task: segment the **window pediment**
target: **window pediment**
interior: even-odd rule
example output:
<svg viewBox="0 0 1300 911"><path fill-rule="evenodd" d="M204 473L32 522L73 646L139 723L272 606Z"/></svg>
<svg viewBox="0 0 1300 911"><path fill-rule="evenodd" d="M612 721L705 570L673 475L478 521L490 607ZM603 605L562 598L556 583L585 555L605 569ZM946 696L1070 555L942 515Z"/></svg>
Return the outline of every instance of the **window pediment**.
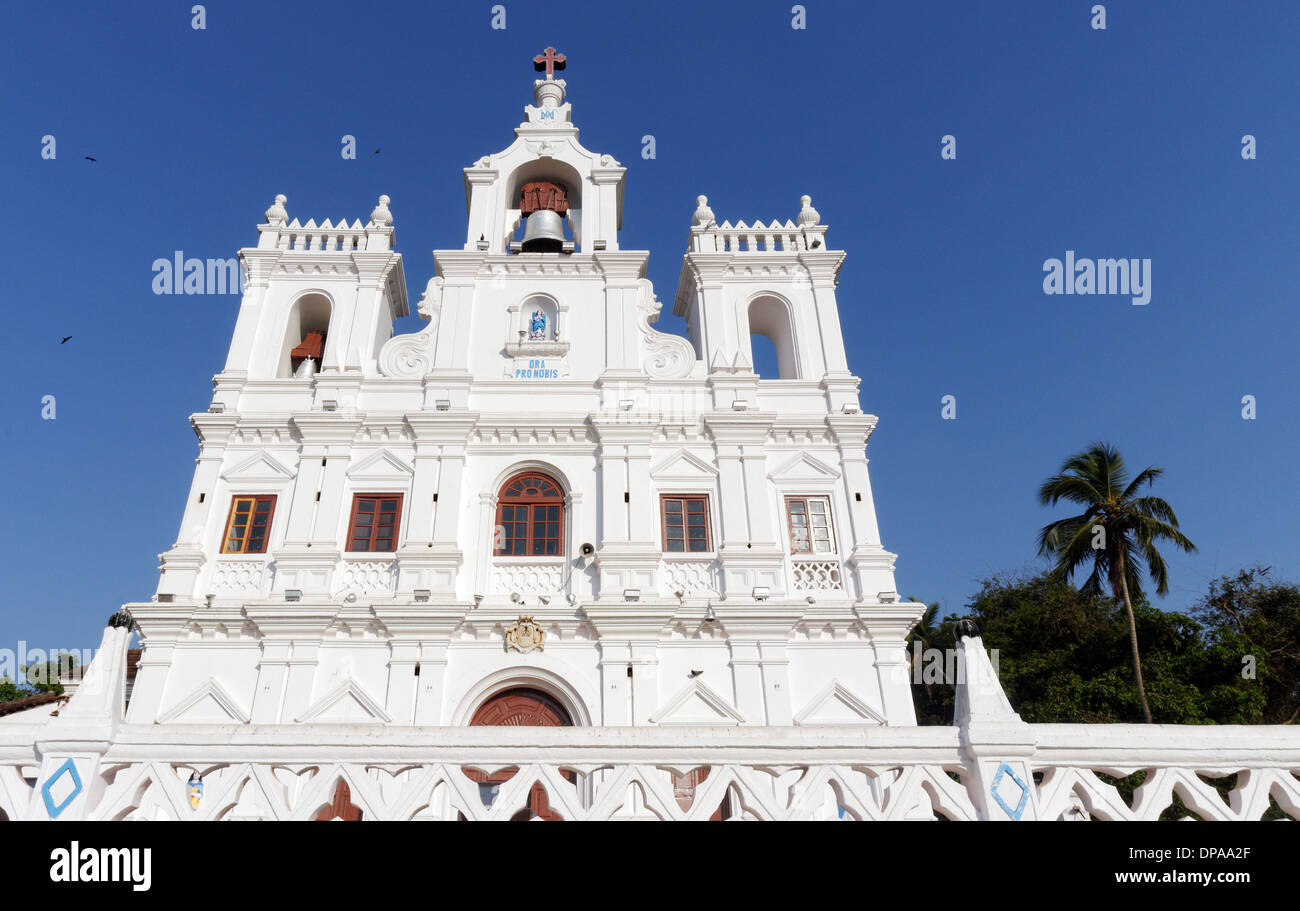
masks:
<svg viewBox="0 0 1300 911"><path fill-rule="evenodd" d="M284 465L266 452L259 452L220 475L223 481L242 484L253 483L280 483L290 480L295 476L295 472Z"/></svg>
<svg viewBox="0 0 1300 911"><path fill-rule="evenodd" d="M685 449L681 449L651 467L650 472L651 478L657 481L704 480L714 480L718 475L718 469L713 465Z"/></svg>
<svg viewBox="0 0 1300 911"><path fill-rule="evenodd" d="M823 481L838 479L841 475L840 471L804 451L768 475L769 479L779 482Z"/></svg>
<svg viewBox="0 0 1300 911"><path fill-rule="evenodd" d="M404 482L409 481L414 474L413 469L387 449L382 449L362 459L347 470L347 477L353 481L381 481Z"/></svg>

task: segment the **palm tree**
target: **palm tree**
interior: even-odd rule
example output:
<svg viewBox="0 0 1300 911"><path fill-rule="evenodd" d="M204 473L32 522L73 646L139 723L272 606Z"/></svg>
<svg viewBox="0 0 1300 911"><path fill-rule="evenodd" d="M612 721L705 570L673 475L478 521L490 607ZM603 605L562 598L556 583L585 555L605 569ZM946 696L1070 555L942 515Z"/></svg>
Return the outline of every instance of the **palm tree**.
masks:
<svg viewBox="0 0 1300 911"><path fill-rule="evenodd" d="M1082 589L1087 594L1102 594L1104 579L1116 600L1122 599L1127 615L1134 673L1140 702L1146 723L1152 722L1142 676L1132 594L1142 595L1141 572L1144 564L1160 596L1168 593L1167 567L1155 543L1165 539L1188 553L1197 548L1179 529L1178 519L1164 498L1136 495L1144 485L1150 485L1163 474L1163 468L1147 467L1130 482L1121 454L1109 443L1099 442L1066 460L1059 474L1047 479L1038 490L1041 505L1053 506L1062 499L1085 506L1083 513L1047 524L1039 533L1039 554L1056 559L1055 573L1067 580L1085 563L1091 562L1091 572Z"/></svg>

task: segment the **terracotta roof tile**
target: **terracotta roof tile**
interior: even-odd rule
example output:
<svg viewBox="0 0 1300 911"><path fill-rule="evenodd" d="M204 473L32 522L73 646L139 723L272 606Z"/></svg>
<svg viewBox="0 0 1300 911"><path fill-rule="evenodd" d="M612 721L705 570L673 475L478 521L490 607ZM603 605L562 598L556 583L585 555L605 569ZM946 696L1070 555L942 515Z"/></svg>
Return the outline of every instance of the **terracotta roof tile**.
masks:
<svg viewBox="0 0 1300 911"><path fill-rule="evenodd" d="M0 704L0 716L13 714L46 704L66 700L68 696L52 693L39 694Z"/></svg>

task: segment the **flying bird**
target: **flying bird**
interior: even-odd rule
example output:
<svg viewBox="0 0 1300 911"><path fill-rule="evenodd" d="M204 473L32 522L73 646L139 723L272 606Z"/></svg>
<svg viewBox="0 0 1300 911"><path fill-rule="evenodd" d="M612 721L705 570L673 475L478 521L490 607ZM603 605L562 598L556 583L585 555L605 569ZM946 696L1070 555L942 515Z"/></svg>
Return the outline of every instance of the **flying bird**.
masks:
<svg viewBox="0 0 1300 911"><path fill-rule="evenodd" d="M67 337L63 337L62 342L61 340L60 344L64 344L73 337L71 336L65 336Z"/></svg>
<svg viewBox="0 0 1300 911"><path fill-rule="evenodd" d="M373 155L376 155L380 154L381 148L382 147L378 148L374 151Z"/></svg>
<svg viewBox="0 0 1300 911"><path fill-rule="evenodd" d="M98 159L96 159L90 156L84 156L85 160L92 161L90 162L94 162Z"/></svg>

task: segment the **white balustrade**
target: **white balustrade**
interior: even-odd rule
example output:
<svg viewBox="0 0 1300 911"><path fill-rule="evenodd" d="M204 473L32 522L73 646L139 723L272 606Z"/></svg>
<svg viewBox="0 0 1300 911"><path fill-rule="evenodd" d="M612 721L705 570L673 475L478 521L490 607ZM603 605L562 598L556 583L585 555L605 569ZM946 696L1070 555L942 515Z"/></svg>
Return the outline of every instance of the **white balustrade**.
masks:
<svg viewBox="0 0 1300 911"><path fill-rule="evenodd" d="M564 581L564 558L512 558L499 556L493 558L490 580L490 594L543 594L552 595L561 591Z"/></svg>
<svg viewBox="0 0 1300 911"><path fill-rule="evenodd" d="M672 596L681 591L683 597L718 597L721 591L717 560L708 560L665 558L662 562L660 587L662 596Z"/></svg>
<svg viewBox="0 0 1300 911"><path fill-rule="evenodd" d="M215 594L265 595L270 589L272 569L265 559L248 560L244 559L232 560L218 559L213 566L210 590Z"/></svg>
<svg viewBox="0 0 1300 911"><path fill-rule="evenodd" d="M341 251L346 252L365 251L367 244L367 231L358 219L350 227L345 220L333 226L328 219L319 226L312 220L302 226L296 218L290 225L278 227L278 236L275 245L278 249L303 252L308 251Z"/></svg>
<svg viewBox="0 0 1300 911"><path fill-rule="evenodd" d="M837 560L792 558L790 562L791 592L844 591L842 564Z"/></svg>
<svg viewBox="0 0 1300 911"><path fill-rule="evenodd" d="M524 806L533 783L545 788L550 809L566 820L598 820L631 817L672 820L709 818L726 799L733 815L751 819L975 819L1003 813L994 804L976 799L974 760L963 751L954 727L882 728L795 727L776 738L764 727L735 729L639 727L580 728L443 727L404 735L401 750L372 754L365 743L313 732L311 760L285 761L263 735L213 737L204 726L192 726L160 762L155 756L157 731L125 727L105 757L106 775L87 810L88 819L310 819L330 804L340 778L351 780L351 801L369 819L507 820ZM1256 820L1270 812L1300 819L1300 730L1280 726L1068 725L1032 725L1038 744L1029 759L1030 794L1037 819L1155 820L1175 806L1175 797L1203 820ZM23 818L33 797L29 763L0 759L0 810L11 819ZM494 769L516 766L517 770L487 806L465 768ZM680 806L671 771L709 767L688 808ZM1106 777L1117 769L1136 769L1143 780L1130 804ZM196 811L189 808L186 780L192 769L204 769L205 797ZM584 769L574 783L566 779L565 769Z"/></svg>
<svg viewBox="0 0 1300 911"><path fill-rule="evenodd" d="M359 594L386 594L394 591L397 573L394 559L367 559L345 558L338 571L338 593L349 592Z"/></svg>
<svg viewBox="0 0 1300 911"><path fill-rule="evenodd" d="M796 252L811 249L824 243L825 225L802 227L787 219L784 223L774 220L766 226L760 220L749 226L743 220L734 225L729 222L691 231L691 247L694 252L765 253L782 252Z"/></svg>

